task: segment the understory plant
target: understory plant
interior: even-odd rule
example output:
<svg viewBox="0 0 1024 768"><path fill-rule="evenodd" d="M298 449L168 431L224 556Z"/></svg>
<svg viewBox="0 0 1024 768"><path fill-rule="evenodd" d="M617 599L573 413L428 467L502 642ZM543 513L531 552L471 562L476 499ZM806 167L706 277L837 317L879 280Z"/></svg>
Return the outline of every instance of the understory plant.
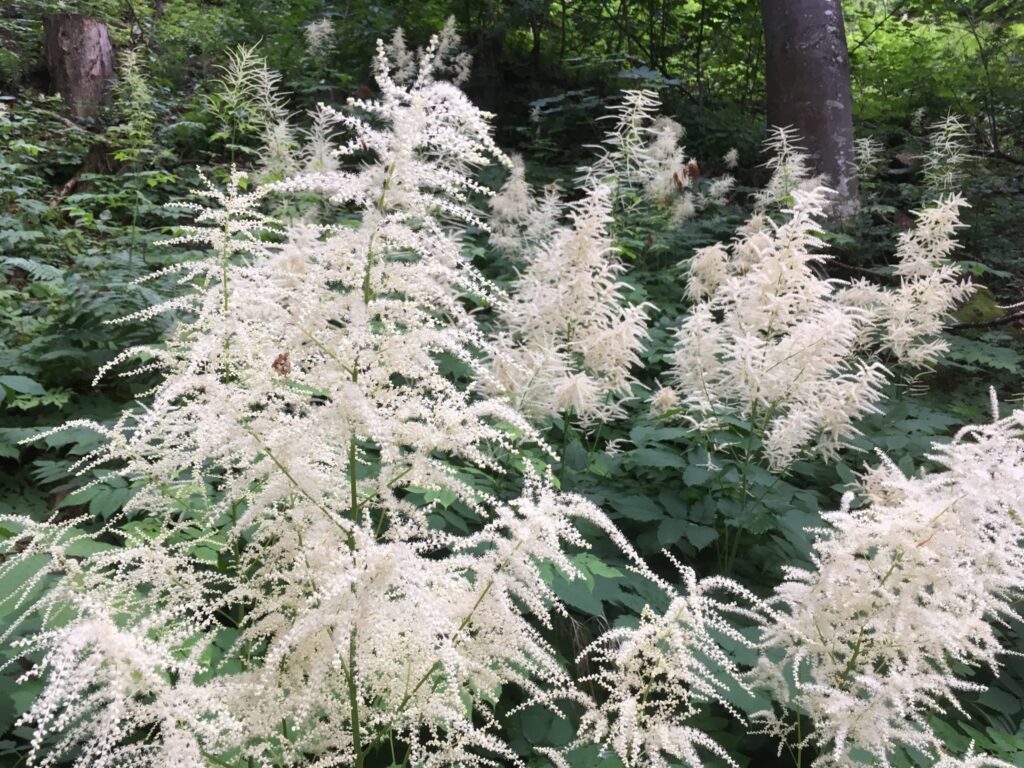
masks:
<svg viewBox="0 0 1024 768"><path fill-rule="evenodd" d="M654 586L681 595L647 568L601 510L581 497L559 493L519 445L540 440L523 416L504 399L485 394L490 346L463 301L497 293L461 256L460 228L481 222L467 198L483 191L467 174L491 158L502 160L483 116L453 84L434 77L448 60L450 37L418 53L419 67L395 74L383 46L376 62L379 99L352 102L344 113L321 105L318 121L346 137L334 154L353 163L251 188L245 173L234 171L225 190L208 184L209 205L189 204L197 219L175 242L207 245L206 257L174 265L184 295L127 318L134 321L174 311L180 320L164 345L126 349L103 373L162 370L164 378L145 407L124 413L113 427L81 420L61 427L97 430L106 442L76 463L78 473L103 468L131 483L136 493L122 511L88 531L67 521L3 517L11 558L0 567L35 570L5 602L20 614L3 635L34 665L21 677L45 683L21 722L33 728L30 763L87 766L330 765L515 765L523 761L503 740L497 717L510 689L520 691L514 709L530 706L591 711L592 741L631 744L623 759L636 765L663 751L697 764L697 747L725 753L701 732L683 728L669 741L638 738L639 729L659 727L667 714L599 706L570 673L547 638L553 617L566 612L543 577L543 565L571 578L584 577L572 554L588 547L578 524L601 530ZM753 601L753 595L725 582L700 585L692 577L687 599L702 612L672 610L656 624L679 635L669 653L691 657L687 674L703 684L684 696L680 722L703 701L723 698L719 665L730 680L732 666L701 626L729 627L719 615L736 609L710 595L719 588ZM600 681L617 692L616 674L641 689L645 666L665 667L668 660L610 658ZM453 531L438 513L454 507L472 525ZM290 201L290 218L278 220L264 212L272 199ZM468 381L441 373L455 361L469 371Z"/></svg>
<svg viewBox="0 0 1024 768"><path fill-rule="evenodd" d="M133 323L166 316L174 322L163 343L128 347L99 375L162 374L144 402L112 424L80 419L30 439L42 441L67 430L93 429L105 442L76 460L73 472L131 487L129 503L107 518L3 516L0 579L18 584L0 603L14 618L0 636L36 696L19 723L32 729L29 765L94 767L221 766L570 766L607 758L630 768L740 764L700 723L712 713L747 725L742 699L771 695L757 725L795 755L813 748L817 765L887 764L895 750L910 747L942 767L1002 765L981 755L947 756L928 716L977 686L961 678L961 665L997 667L1002 645L990 622L1009 619L1021 590L1022 412L964 432L932 457L941 470L909 479L886 463L864 480L864 507L847 502L818 534L811 569L789 568L775 594L761 597L726 576L704 577L669 553L667 570L645 562L606 513L582 496L561 492L538 422L557 412L588 424L624 415L646 336L647 307L628 303L614 236L616 217L638 205L698 207L697 179L679 145L682 129L655 116L651 94L629 94L599 160L581 174L578 200L534 199L522 171L495 146L487 118L457 86L468 65L449 26L424 49L410 52L399 34L375 58L376 98L351 99L343 110L319 104L301 148L271 74L247 48L231 59L218 108L231 144L247 125L283 140L263 153L258 182L239 169L197 191L206 203L184 203L196 220L172 241L202 252L151 276L178 279L180 295L124 318ZM661 414L705 427L746 421L750 456L762 441L772 469L781 470L811 443L828 457L850 438L855 417L875 407L887 376L882 353L921 366L943 352L936 334L953 303L968 291L949 258L962 199L943 197L899 243L898 288L839 283L821 274L820 226L828 193L804 179L800 155L788 142L773 185L735 242L702 250L690 265L692 310L683 323ZM566 652L558 633L572 618L552 582L593 579L597 548L614 553L644 584L645 608ZM484 278L463 252L469 233L488 229L477 202L491 194L473 175L491 161L512 171L495 209L495 241L524 267L511 296ZM572 737L519 750L505 737L508 719L539 708L571 723ZM480 327L477 309L495 310L496 333Z"/></svg>
<svg viewBox="0 0 1024 768"><path fill-rule="evenodd" d="M685 417L705 430L717 429L723 418L738 417L748 422L772 471L782 471L810 447L829 459L856 435L855 419L876 410L892 374L886 363L924 370L948 348L940 334L952 311L974 288L950 257L957 247L955 236L966 201L956 193L939 198L917 215L917 224L900 235L895 253L898 286L885 286L863 279L847 283L825 273L830 258L820 237L831 191L807 178L807 162L784 129L768 145L784 147L773 164L774 175L758 205L780 196L784 207L778 215L757 210L728 245L720 243L697 250L689 264L688 294L694 304L678 330L671 377Z"/></svg>
<svg viewBox="0 0 1024 768"><path fill-rule="evenodd" d="M819 751L815 765L858 765L857 752L879 765L889 765L896 749L909 747L926 754L942 753L943 745L932 726L931 716L950 707L964 714L958 695L984 688L970 678L977 666L998 670L1005 650L994 626L1016 618L1015 602L1024 584L1024 520L1020 517L1024 504L1024 411L1001 419L993 392L993 424L963 428L949 444L935 445L929 459L938 469L920 476L907 476L887 457L862 479L861 494L848 493L838 511L823 515L828 526L817 531L812 570L788 567L786 581L776 589L777 615L764 629L761 671L781 709L760 714L768 729L796 754L812 743ZM811 719L813 730L801 734L796 724L802 716ZM1010 765L978 758L963 764Z"/></svg>

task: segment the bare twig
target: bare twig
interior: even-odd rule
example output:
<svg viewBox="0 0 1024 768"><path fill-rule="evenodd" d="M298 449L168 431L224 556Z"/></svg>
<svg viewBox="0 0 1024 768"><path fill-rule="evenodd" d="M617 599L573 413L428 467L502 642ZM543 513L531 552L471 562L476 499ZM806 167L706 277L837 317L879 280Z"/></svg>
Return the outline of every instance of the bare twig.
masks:
<svg viewBox="0 0 1024 768"><path fill-rule="evenodd" d="M38 112L53 118L61 122L72 129L85 133L90 133L85 128L66 117L56 112L49 110L40 109Z"/></svg>
<svg viewBox="0 0 1024 768"><path fill-rule="evenodd" d="M80 169L60 188L54 198L50 200L49 205L52 209L60 204L62 200L70 194L80 180L82 169Z"/></svg>
<svg viewBox="0 0 1024 768"><path fill-rule="evenodd" d="M997 150L990 150L983 153L988 157L1018 165L1024 166L1024 158L1018 158Z"/></svg>
<svg viewBox="0 0 1024 768"><path fill-rule="evenodd" d="M1014 312L995 319L986 321L964 322L958 322L947 325L946 330L974 329L995 327L1020 321L1024 321L1024 310Z"/></svg>
<svg viewBox="0 0 1024 768"><path fill-rule="evenodd" d="M891 9L887 11L883 18L854 45L849 50L848 55L852 55L855 52L863 45L880 29L891 19L897 14L903 10L903 3L897 2Z"/></svg>

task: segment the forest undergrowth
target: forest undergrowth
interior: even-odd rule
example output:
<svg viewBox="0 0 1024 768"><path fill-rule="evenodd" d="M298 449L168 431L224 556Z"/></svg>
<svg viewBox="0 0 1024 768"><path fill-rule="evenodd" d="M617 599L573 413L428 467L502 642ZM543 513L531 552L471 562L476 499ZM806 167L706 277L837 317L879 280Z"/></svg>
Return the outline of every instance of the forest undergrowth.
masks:
<svg viewBox="0 0 1024 768"><path fill-rule="evenodd" d="M69 120L59 99L26 93L0 103L0 397L0 727L0 760L14 766L768 766L1011 766L1024 764L1024 633L1018 612L1024 578L1024 454L1019 307L1019 178L972 152L968 128L953 114L918 115L902 132L857 143L863 212L841 226L830 221L830 195L792 131L772 130L761 146L696 136L673 118L658 87L632 88L600 101L587 119L593 143L553 155L568 107L549 102L518 129L521 157L496 143L494 121L461 90L473 66L451 24L418 50L399 33L378 45L371 84L343 101L320 89L301 111L256 45L232 48L201 91L176 101L147 73L144 55L125 55L109 111L88 130ZM306 55L330 47L334 28L319 22L305 28Z"/></svg>

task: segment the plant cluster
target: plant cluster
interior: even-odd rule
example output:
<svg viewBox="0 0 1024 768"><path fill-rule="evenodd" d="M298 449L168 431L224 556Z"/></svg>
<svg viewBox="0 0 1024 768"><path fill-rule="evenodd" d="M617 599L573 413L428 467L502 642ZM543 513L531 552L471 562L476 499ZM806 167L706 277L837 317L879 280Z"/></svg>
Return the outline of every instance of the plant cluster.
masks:
<svg viewBox="0 0 1024 768"><path fill-rule="evenodd" d="M110 418L82 407L60 428L10 433L14 458L32 446L71 447L46 475L64 484L57 514L0 509L3 668L28 691L16 723L29 765L124 766L739 766L738 740L760 732L798 765L1011 765L949 736L950 723L1006 664L1020 593L1024 424L1020 410L932 444L956 420L898 400L886 416L912 422L887 446L930 445L929 470L915 476L885 456L836 511L817 516L848 448L861 447L899 371L941 365L952 344L939 333L973 288L952 260L965 199L950 191L922 208L897 240L888 279L836 279L823 222L829 193L810 177L796 136L780 131L769 141L768 182L732 239L697 249L668 308L649 302L634 270L635 225L700 229L695 213L713 207L724 231L733 177L704 178L651 91L626 93L594 162L578 170L567 200L552 186L535 195L523 165L497 148L489 120L458 87L469 67L450 25L425 48L411 51L400 32L376 50L375 89L337 109L321 104L297 127L274 74L253 48L236 48L206 104L226 153L255 167L199 177L199 199L174 206L194 219L161 247L184 246L180 260L138 264L139 197L123 205L119 224L132 232L117 279L131 298L103 317L122 351L93 356L100 388L136 381L140 403ZM44 345L67 287L77 284L69 264L4 259L8 283L31 280L36 305L10 311L26 344ZM25 368L0 379L7 409L46 407L43 358L11 346L2 351ZM141 166L151 156L152 113L121 106L124 160ZM518 270L506 291L470 259L485 239ZM27 165L24 146L4 164L3 215L26 214L13 180ZM118 104L153 103L138 62L127 62ZM306 26L312 54L331 55L328 19ZM480 169L498 165L508 178L496 196L480 179ZM934 157L959 157L948 120ZM749 580L752 567L779 571L777 589ZM27 128L0 115L0 128L14 137Z"/></svg>

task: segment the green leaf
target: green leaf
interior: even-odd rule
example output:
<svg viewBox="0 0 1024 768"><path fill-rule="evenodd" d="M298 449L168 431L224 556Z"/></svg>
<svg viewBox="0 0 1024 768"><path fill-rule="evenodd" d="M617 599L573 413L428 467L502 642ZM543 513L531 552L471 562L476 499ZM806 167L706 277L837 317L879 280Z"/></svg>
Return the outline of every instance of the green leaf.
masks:
<svg viewBox="0 0 1024 768"><path fill-rule="evenodd" d="M699 466L691 464L685 468L683 475L684 482L689 486L702 486L708 479L711 475L710 470L705 466Z"/></svg>
<svg viewBox="0 0 1024 768"><path fill-rule="evenodd" d="M81 539L69 545L65 549L66 554L78 557L88 557L99 552L108 551L115 548L114 545L90 539Z"/></svg>
<svg viewBox="0 0 1024 768"><path fill-rule="evenodd" d="M707 546L718 537L718 531L713 527L689 523L685 534L688 541L699 550Z"/></svg>
<svg viewBox="0 0 1024 768"><path fill-rule="evenodd" d="M16 610L22 609L31 602L18 605L22 597L21 591L25 584L47 565L49 558L44 555L32 555L14 564L0 576L0 617L5 616Z"/></svg>
<svg viewBox="0 0 1024 768"><path fill-rule="evenodd" d="M0 385L16 393L34 395L42 395L46 393L44 387L35 381L27 377L19 375L2 375L0 378Z"/></svg>
<svg viewBox="0 0 1024 768"><path fill-rule="evenodd" d="M570 559L577 568L584 572L605 578L615 579L623 577L623 572L607 564L591 552L584 552L570 556Z"/></svg>
<svg viewBox="0 0 1024 768"><path fill-rule="evenodd" d="M685 520L674 518L667 518L662 520L658 527L657 536L659 544L666 547L674 544L684 535L686 531L692 524Z"/></svg>
<svg viewBox="0 0 1024 768"><path fill-rule="evenodd" d="M624 495L616 493L605 494L611 507L625 518L642 522L648 522L660 519L664 516L663 513L655 503L647 497L636 494L630 495Z"/></svg>
<svg viewBox="0 0 1024 768"><path fill-rule="evenodd" d="M557 596L567 604L589 615L598 616L603 615L603 607L601 601L592 593L583 579L568 580L560 576L556 580L553 588Z"/></svg>
<svg viewBox="0 0 1024 768"><path fill-rule="evenodd" d="M632 429L629 434L630 441L640 449L650 442L661 441L666 441L685 437L691 432L685 428L673 427L645 426L637 426Z"/></svg>
<svg viewBox="0 0 1024 768"><path fill-rule="evenodd" d="M659 448L642 448L630 452L628 456L634 465L659 468L683 468L686 464L680 455L671 451Z"/></svg>

